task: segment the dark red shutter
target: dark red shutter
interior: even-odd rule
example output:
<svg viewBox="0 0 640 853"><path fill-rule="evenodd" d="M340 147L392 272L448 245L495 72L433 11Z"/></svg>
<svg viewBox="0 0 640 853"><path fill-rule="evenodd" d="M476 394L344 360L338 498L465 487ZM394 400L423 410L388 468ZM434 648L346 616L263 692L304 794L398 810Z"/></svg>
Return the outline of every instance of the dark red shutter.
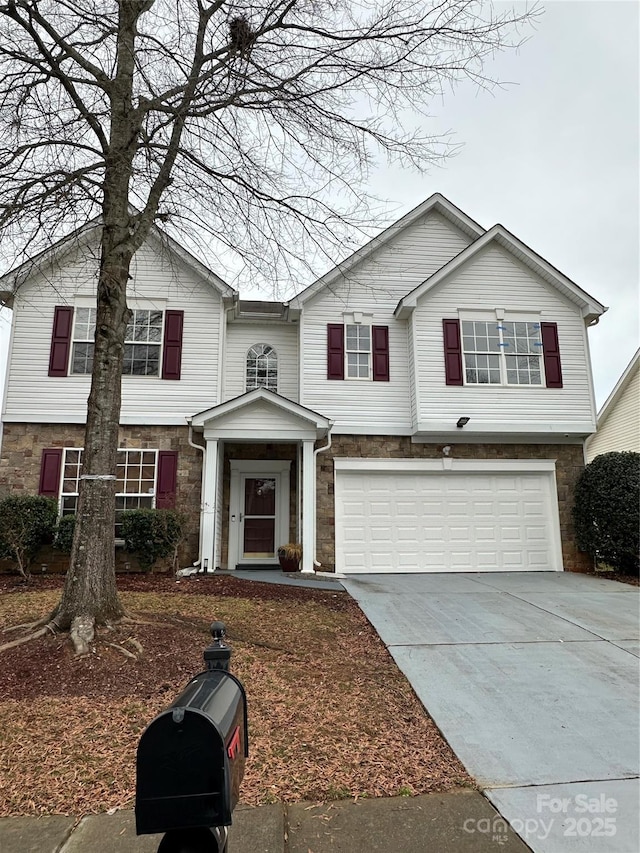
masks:
<svg viewBox="0 0 640 853"><path fill-rule="evenodd" d="M162 372L162 378L166 380L179 380L181 377L181 362L183 329L184 311L172 310L166 310L165 315Z"/></svg>
<svg viewBox="0 0 640 853"><path fill-rule="evenodd" d="M71 337L73 314L73 308L65 306L55 306L48 375L58 377L67 375Z"/></svg>
<svg viewBox="0 0 640 853"><path fill-rule="evenodd" d="M550 322L541 322L541 331L546 382L547 388L562 388L563 384L558 336L557 324Z"/></svg>
<svg viewBox="0 0 640 853"><path fill-rule="evenodd" d="M443 319L443 326L444 352L446 385L463 385L462 350L460 332L460 325L458 319Z"/></svg>
<svg viewBox="0 0 640 853"><path fill-rule="evenodd" d="M174 451L159 451L158 456L157 481L156 490L156 508L161 509L173 509L175 505L177 478L177 473L178 453Z"/></svg>
<svg viewBox="0 0 640 853"><path fill-rule="evenodd" d="M331 380L344 380L344 324L327 324L327 378Z"/></svg>
<svg viewBox="0 0 640 853"><path fill-rule="evenodd" d="M389 381L389 335L387 326L372 326L372 343L373 365L373 381Z"/></svg>
<svg viewBox="0 0 640 853"><path fill-rule="evenodd" d="M59 493L61 468L62 464L62 449L45 449L42 451L39 487L39 494L43 496L57 498Z"/></svg>

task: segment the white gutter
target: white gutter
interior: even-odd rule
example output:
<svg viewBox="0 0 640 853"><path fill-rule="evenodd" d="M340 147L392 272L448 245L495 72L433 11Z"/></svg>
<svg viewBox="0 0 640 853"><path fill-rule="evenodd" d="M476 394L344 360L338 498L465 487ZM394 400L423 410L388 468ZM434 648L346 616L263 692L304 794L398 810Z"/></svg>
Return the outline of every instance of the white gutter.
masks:
<svg viewBox="0 0 640 853"><path fill-rule="evenodd" d="M204 505L204 469L205 447L197 444L193 441L193 436L192 419L187 417L188 429L188 444L202 453L202 470L203 474L201 478L201 516L202 514L202 508ZM198 558L192 565L193 568L199 568L202 562L202 535L203 529L202 519L201 517L199 527L199 537Z"/></svg>
<svg viewBox="0 0 640 853"><path fill-rule="evenodd" d="M314 469L315 473L314 482L314 494L313 498L314 514L315 516L317 507L316 498L317 474L317 456L321 453L323 453L330 449L332 442L331 430L332 424L329 428L327 435L327 444L324 446L314 450ZM317 516L314 524L313 547L313 555L314 553L313 563L314 567L321 567L322 564L317 560L316 547Z"/></svg>

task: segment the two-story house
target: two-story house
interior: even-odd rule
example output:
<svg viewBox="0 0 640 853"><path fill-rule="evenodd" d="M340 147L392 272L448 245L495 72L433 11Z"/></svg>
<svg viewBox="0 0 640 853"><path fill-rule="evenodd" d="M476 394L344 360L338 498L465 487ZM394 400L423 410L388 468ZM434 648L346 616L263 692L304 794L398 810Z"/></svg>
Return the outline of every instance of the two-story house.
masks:
<svg viewBox="0 0 640 853"><path fill-rule="evenodd" d="M208 569L275 565L277 546L291 540L303 542L303 571L366 572L576 570L589 565L574 543L571 515L573 485L584 464L584 440L595 430L596 414L586 329L607 309L499 224L487 231L437 193L287 303L247 301L168 237L156 232L135 257L123 375L117 510L140 506L175 507L186 516L189 535L181 560ZM3 417L0 487L56 497L62 514L75 511L93 350L97 231L88 227L43 257L0 280L2 296L14 313Z"/></svg>

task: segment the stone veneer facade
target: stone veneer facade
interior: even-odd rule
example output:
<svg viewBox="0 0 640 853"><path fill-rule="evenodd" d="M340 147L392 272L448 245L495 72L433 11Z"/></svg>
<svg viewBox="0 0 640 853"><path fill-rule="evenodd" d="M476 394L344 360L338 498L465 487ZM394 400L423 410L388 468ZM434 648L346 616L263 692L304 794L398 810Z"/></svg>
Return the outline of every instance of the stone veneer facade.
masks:
<svg viewBox="0 0 640 853"><path fill-rule="evenodd" d="M178 452L178 467L176 501L176 509L184 518L184 540L179 550L178 559L181 566L191 565L198 557L202 466L202 454L188 443L188 426L120 426L119 448L171 450ZM30 494L38 494L42 450L46 448L83 447L84 441L84 424L58 424L8 423L4 425L0 458L0 495L8 492ZM66 571L67 557L48 548L38 562L46 562L53 571ZM118 548L117 565L118 569L137 568L136 560Z"/></svg>
<svg viewBox="0 0 640 853"><path fill-rule="evenodd" d="M335 566L334 457L413 458L441 458L442 444L414 444L408 436L376 436L338 435L333 437L331 449L317 456L317 558L325 571L333 571ZM486 459L555 459L564 568L570 571L586 571L593 567L588 555L576 548L572 516L574 485L584 466L582 446L553 444L452 444L452 457ZM185 518L185 539L178 556L181 566L188 566L197 559L198 550L202 467L202 454L188 443L188 428L179 426L121 426L119 447L178 451L178 467L176 508ZM41 455L43 448L78 447L83 445L84 429L83 425L5 423L0 460L0 495L9 491L38 494ZM222 524L221 563L226 566L228 547L229 483L229 459L291 459L290 539L295 540L297 496L296 444L226 444L225 448L222 506ZM64 570L65 558L52 552L46 555L53 569ZM118 553L117 568L135 567L130 555Z"/></svg>
<svg viewBox="0 0 640 853"><path fill-rule="evenodd" d="M333 439L330 450L318 455L317 488L317 537L316 546L317 558L325 571L335 571L335 544L334 471L333 458L338 457L401 458L442 458L442 444L428 444L412 443L409 436L336 435ZM564 570L582 572L593 568L591 557L577 548L572 516L574 487L577 479L584 467L583 445L539 444L456 444L450 442L452 458L499 459L554 459L556 463L556 476Z"/></svg>

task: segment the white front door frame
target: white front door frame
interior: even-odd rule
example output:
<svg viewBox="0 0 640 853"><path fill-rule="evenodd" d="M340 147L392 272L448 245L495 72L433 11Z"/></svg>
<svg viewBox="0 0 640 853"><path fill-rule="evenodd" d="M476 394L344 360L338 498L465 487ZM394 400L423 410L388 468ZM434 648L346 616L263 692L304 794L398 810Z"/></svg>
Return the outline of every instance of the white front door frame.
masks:
<svg viewBox="0 0 640 853"><path fill-rule="evenodd" d="M230 487L228 553L228 569L233 569L244 562L250 567L251 561L243 561L241 557L242 552L240 540L242 530L241 517L243 510L243 493L242 486L243 476L272 476L277 480L276 495L275 548L289 541L290 487L290 460L250 460L230 459ZM259 563L272 563L275 567L278 562L277 552L273 559L261 559Z"/></svg>

